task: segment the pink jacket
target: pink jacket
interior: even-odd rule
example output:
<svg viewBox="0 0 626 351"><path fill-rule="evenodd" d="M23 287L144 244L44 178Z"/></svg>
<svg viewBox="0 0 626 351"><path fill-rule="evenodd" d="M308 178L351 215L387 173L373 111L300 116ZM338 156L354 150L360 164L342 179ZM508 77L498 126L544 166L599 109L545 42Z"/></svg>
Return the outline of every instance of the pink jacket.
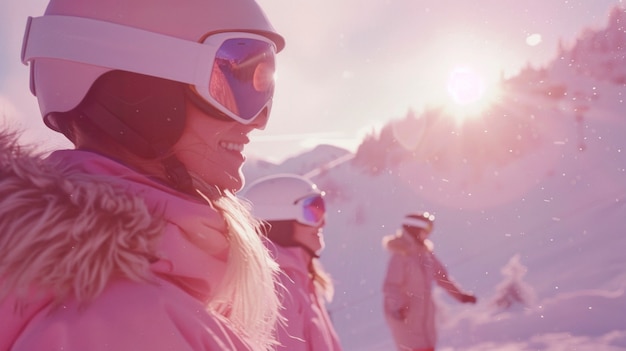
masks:
<svg viewBox="0 0 626 351"><path fill-rule="evenodd" d="M280 282L284 286L282 303L284 307L281 314L286 318L285 325L278 326L278 340L280 344L277 350L300 351L342 351L338 338L326 309L325 302L321 292L317 290L308 272L308 261L311 257L300 247L282 247L269 244L281 269Z"/></svg>
<svg viewBox="0 0 626 351"><path fill-rule="evenodd" d="M67 351L114 351L148 350L152 351L255 350L255 346L245 341L224 317L208 311L206 307L214 289L221 281L225 272L228 244L224 234L226 230L223 220L213 208L192 198L186 198L114 161L94 153L70 150L54 152L45 162L7 150L6 145L0 145L0 227L0 252L4 255L0 261L0 280L14 284L8 296L0 296L0 351L62 350ZM71 214L70 220L54 215L63 212Z"/></svg>
<svg viewBox="0 0 626 351"><path fill-rule="evenodd" d="M450 279L444 266L427 246L418 244L413 238L401 233L383 238L383 244L391 253L383 286L384 300L384 314L399 351L435 348L437 336L435 321L436 310L432 295L433 282L438 284L454 297L460 299L463 293L459 289Z"/></svg>

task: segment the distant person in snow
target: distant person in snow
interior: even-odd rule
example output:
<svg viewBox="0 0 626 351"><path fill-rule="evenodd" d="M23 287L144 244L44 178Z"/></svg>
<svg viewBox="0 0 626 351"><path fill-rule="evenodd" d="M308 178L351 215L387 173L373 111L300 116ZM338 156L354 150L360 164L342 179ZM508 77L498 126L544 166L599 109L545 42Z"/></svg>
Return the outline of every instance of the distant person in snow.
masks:
<svg viewBox="0 0 626 351"><path fill-rule="evenodd" d="M444 266L434 254L432 242L428 238L433 229L434 221L434 216L427 212L416 214L409 214L403 220L401 229L395 234L387 236L383 239L383 245L391 254L383 286L384 300L384 311L385 317L399 351L426 351L435 349L437 334L435 322L435 305L431 295L434 282L443 288L452 296L462 303L476 303L477 299L474 295L464 292L450 279Z"/></svg>
<svg viewBox="0 0 626 351"><path fill-rule="evenodd" d="M280 281L283 285L278 289L282 294L284 325L278 327L278 350L301 351L340 351L341 346L324 304L332 299L333 285L329 276L323 269L319 261L320 253L324 247L322 230L325 225L325 211L324 194L314 183L300 176L288 174L278 174L259 179L245 188L242 195L252 203L252 213L260 219L266 221L265 230L270 248L281 269Z"/></svg>

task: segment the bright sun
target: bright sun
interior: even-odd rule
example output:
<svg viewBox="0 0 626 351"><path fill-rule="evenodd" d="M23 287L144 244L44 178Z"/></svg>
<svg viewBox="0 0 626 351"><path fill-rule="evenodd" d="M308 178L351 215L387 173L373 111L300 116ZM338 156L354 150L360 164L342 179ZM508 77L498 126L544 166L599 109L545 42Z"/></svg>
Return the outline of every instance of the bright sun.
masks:
<svg viewBox="0 0 626 351"><path fill-rule="evenodd" d="M490 89L484 76L469 66L463 65L457 65L450 72L447 79L447 90L450 101L448 107L454 115L462 119L479 113L489 106L496 96Z"/></svg>
<svg viewBox="0 0 626 351"><path fill-rule="evenodd" d="M485 82L483 78L469 67L457 66L450 72L447 83L447 90L454 102L460 105L466 105L476 102L482 98L485 92Z"/></svg>

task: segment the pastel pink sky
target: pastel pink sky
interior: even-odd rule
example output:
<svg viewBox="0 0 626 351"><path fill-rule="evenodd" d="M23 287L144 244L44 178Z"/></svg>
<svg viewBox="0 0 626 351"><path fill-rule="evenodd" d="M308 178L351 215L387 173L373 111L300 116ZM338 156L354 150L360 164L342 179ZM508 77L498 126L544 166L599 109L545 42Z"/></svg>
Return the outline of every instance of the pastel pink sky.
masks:
<svg viewBox="0 0 626 351"><path fill-rule="evenodd" d="M403 117L409 109L418 111L427 106L447 103L447 77L456 66L468 66L480 74L489 86L501 76L511 76L528 63L538 66L554 58L560 41L567 45L586 27L597 28L606 25L608 11L621 0L529 0L525 1L491 0L460 1L456 0L431 0L425 1L393 0L258 0L275 27L287 39L287 48L278 55L278 84L271 119L266 130L254 133L252 142L246 149L246 154L274 161L280 161L322 143L335 145L354 150L363 136L392 119ZM68 146L64 139L42 127L35 98L28 91L28 69L18 60L26 16L43 14L47 0L7 0L0 2L0 107L0 113L9 123L27 131L24 138L37 141L46 149Z"/></svg>

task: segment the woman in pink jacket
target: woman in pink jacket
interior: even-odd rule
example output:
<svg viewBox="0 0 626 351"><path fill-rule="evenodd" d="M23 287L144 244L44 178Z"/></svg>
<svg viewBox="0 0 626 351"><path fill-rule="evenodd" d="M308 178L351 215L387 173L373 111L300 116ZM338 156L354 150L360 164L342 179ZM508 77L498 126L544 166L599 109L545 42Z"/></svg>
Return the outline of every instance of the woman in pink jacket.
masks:
<svg viewBox="0 0 626 351"><path fill-rule="evenodd" d="M462 303L476 303L476 296L461 291L450 278L444 266L433 253L433 244L427 239L433 229L434 216L427 212L415 214L409 214L403 220L401 229L397 234L386 236L383 240L383 245L391 254L383 287L384 299L384 312L386 320L394 338L398 351L433 351L436 345L437 337L435 321L435 306L432 296L433 284L437 284Z"/></svg>
<svg viewBox="0 0 626 351"><path fill-rule="evenodd" d="M275 54L285 45L254 0L51 0L43 16L28 19L21 57L31 68L31 91L36 95L46 125L68 137L76 149L56 151L46 157L16 143L17 134L4 131L0 136L0 350L129 351L271 350L275 346L274 330L279 310L279 298L274 289L278 267L265 247L246 206L233 195L243 186L243 149L252 130L265 127L272 101Z"/></svg>
<svg viewBox="0 0 626 351"><path fill-rule="evenodd" d="M252 203L252 213L266 221L265 230L270 241L268 243L282 271L281 277L284 324L278 328L279 350L300 351L341 351L340 343L325 306L326 301L330 301L333 293L333 286L329 276L322 268L318 258L324 247L322 230L325 224L325 206L322 192L308 179L293 174L278 174L259 179L251 184L244 191L243 196Z"/></svg>

